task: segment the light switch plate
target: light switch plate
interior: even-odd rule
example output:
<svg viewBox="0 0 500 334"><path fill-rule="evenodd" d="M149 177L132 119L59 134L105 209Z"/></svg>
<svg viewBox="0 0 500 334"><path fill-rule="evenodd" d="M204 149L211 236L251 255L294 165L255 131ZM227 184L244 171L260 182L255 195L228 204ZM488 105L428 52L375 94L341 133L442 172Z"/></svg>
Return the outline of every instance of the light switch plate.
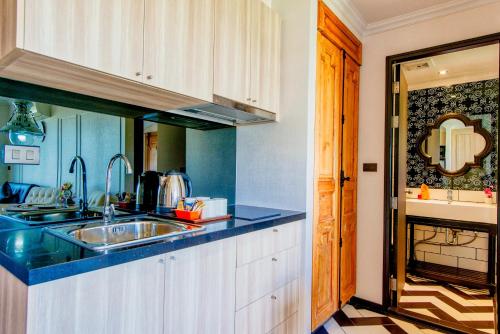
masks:
<svg viewBox="0 0 500 334"><path fill-rule="evenodd" d="M378 168L377 163L363 163L363 172L377 172Z"/></svg>
<svg viewBox="0 0 500 334"><path fill-rule="evenodd" d="M9 145L5 145L3 151L3 163L8 164L17 164L36 165L40 164L40 146L27 146Z"/></svg>

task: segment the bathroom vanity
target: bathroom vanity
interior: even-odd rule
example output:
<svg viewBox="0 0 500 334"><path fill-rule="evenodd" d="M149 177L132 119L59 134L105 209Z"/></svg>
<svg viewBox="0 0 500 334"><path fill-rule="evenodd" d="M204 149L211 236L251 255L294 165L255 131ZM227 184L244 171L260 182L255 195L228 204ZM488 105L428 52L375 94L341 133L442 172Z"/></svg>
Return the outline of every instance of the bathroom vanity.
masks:
<svg viewBox="0 0 500 334"><path fill-rule="evenodd" d="M489 223L431 217L407 215L406 220L409 230L409 258L407 268L407 272L422 277L481 289L489 289L491 294L494 294L495 288L495 262L497 229L497 225ZM423 226L441 228L447 228L464 231L481 232L486 233L488 242L487 248L487 272L484 273L480 271L422 261L416 258L415 254L416 226ZM444 214L453 212L454 210L441 210Z"/></svg>

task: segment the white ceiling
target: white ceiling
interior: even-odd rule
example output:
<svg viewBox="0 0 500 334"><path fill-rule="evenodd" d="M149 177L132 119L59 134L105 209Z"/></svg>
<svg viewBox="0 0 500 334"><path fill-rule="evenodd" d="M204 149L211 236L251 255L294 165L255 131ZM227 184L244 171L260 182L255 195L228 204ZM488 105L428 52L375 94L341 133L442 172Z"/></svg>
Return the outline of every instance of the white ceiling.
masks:
<svg viewBox="0 0 500 334"><path fill-rule="evenodd" d="M402 65L403 71L408 83L409 90L428 88L490 79L499 77L499 45L496 44L467 50L450 53L405 63ZM426 68L415 69L415 66L423 63L427 63L430 67ZM444 75L438 73L443 70L448 72Z"/></svg>
<svg viewBox="0 0 500 334"><path fill-rule="evenodd" d="M372 23L421 10L451 2L455 0L351 0L362 16L366 23Z"/></svg>

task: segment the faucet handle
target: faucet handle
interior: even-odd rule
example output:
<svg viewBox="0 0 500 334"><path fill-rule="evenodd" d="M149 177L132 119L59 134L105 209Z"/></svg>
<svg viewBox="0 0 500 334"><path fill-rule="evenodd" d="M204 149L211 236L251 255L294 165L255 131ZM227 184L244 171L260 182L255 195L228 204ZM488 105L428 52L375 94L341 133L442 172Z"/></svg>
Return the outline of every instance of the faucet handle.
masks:
<svg viewBox="0 0 500 334"><path fill-rule="evenodd" d="M110 204L109 211L109 215L110 221L113 221L115 217L115 208L114 204Z"/></svg>
<svg viewBox="0 0 500 334"><path fill-rule="evenodd" d="M103 219L105 223L111 223L114 219L115 213L115 209L114 204L111 204L108 206L105 205L103 209Z"/></svg>

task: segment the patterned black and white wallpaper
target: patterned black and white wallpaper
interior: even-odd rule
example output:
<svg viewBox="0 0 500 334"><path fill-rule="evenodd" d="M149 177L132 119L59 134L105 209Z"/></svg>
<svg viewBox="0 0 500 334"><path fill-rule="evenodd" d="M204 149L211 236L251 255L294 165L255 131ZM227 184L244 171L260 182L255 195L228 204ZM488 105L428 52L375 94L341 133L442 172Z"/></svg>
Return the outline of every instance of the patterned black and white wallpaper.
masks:
<svg viewBox="0 0 500 334"><path fill-rule="evenodd" d="M437 119L447 113L460 113L471 119L481 119L483 128L491 133L494 141L492 152L484 159L482 168L473 168L466 175L453 178L453 189L464 190L482 190L486 187L491 186L496 189L497 156L496 151L498 141L497 134L499 79L488 80L461 84L449 86L410 91L408 97L408 146L407 169L407 187L416 188L425 183L431 188L450 188L450 178L441 175L436 170L425 168L425 161L417 154L417 142L428 124L434 124Z"/></svg>

